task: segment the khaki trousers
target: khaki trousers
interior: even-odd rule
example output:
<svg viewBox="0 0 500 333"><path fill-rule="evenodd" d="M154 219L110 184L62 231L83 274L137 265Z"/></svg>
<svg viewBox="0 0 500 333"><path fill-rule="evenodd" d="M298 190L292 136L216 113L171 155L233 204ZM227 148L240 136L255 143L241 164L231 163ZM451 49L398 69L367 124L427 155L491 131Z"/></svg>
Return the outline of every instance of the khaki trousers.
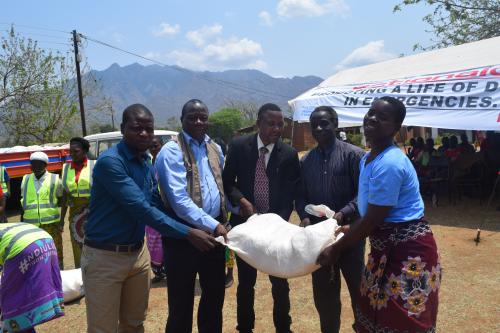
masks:
<svg viewBox="0 0 500 333"><path fill-rule="evenodd" d="M148 304L150 284L150 256L145 245L139 250L131 253L120 253L96 249L84 245L81 258L82 274L86 297L86 302L88 333L113 333L144 332L143 324L146 317Z"/></svg>

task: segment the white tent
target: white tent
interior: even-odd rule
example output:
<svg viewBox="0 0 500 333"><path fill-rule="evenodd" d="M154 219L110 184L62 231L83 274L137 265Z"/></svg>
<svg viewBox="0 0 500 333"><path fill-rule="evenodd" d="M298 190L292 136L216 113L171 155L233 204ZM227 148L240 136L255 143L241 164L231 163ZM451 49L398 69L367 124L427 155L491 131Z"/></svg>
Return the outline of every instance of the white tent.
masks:
<svg viewBox="0 0 500 333"><path fill-rule="evenodd" d="M360 125L368 107L375 98L387 95L395 97L403 101L407 108L407 116L404 124L429 127L479 130L500 130L500 37L480 41L394 59L370 65L340 71L324 81L316 87L288 102L294 111L294 121L308 121L311 110L320 105L330 105L338 112L341 126Z"/></svg>

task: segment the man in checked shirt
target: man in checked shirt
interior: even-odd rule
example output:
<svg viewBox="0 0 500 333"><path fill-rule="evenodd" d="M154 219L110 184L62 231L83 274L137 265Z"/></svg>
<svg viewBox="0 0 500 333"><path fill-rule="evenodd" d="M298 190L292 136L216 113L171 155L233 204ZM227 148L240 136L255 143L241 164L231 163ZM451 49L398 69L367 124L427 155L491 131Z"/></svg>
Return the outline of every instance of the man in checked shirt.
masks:
<svg viewBox="0 0 500 333"><path fill-rule="evenodd" d="M302 158L301 165L301 190L296 202L296 209L301 219L301 226L305 227L323 220L309 215L305 211L306 204L324 204L336 212L334 217L340 225L351 224L358 216L356 199L357 197L360 159L365 154L362 149L337 139L335 133L338 126L338 116L334 109L328 106L319 106L311 113L310 122L312 134L318 145ZM320 317L320 326L323 333L339 332L341 307L340 294L341 283L340 274L341 270L347 284L351 298L351 305L355 314L356 299L364 266L364 240L357 245L357 246L342 254L337 264L332 267L323 267L312 274L313 293L315 305Z"/></svg>

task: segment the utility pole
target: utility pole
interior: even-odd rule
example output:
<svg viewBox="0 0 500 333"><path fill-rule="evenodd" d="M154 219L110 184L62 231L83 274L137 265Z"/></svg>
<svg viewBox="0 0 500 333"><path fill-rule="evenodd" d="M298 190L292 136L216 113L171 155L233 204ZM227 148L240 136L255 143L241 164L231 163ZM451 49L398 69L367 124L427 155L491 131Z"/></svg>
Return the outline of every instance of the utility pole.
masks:
<svg viewBox="0 0 500 333"><path fill-rule="evenodd" d="M83 136L87 136L86 126L84 106L83 99L81 79L80 68L80 61L81 61L78 48L78 43L80 42L80 38L75 29L72 33L73 34L73 38L75 58L76 69L78 89L79 101L81 118L82 132Z"/></svg>
<svg viewBox="0 0 500 333"><path fill-rule="evenodd" d="M114 110L112 105L110 101L109 108L109 109L111 116L112 126L113 130L116 130L115 126L114 115Z"/></svg>

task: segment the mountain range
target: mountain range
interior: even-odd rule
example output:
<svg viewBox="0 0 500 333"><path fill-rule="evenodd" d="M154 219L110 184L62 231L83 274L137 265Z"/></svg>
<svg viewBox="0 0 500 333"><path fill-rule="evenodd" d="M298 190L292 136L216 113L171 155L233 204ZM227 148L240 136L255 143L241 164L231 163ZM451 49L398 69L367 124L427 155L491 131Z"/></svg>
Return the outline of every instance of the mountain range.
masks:
<svg viewBox="0 0 500 333"><path fill-rule="evenodd" d="M312 76L285 78L273 77L257 70L230 70L219 72L196 72L176 66L143 65L136 63L122 67L115 63L103 71L92 71L91 75L100 82L102 93L112 100L115 112L118 116L126 106L135 103L145 104L153 113L158 124L164 123L170 116L178 117L185 102L193 98L198 98L206 103L210 112L214 112L228 105L241 103L259 105L269 102L277 104L284 110L288 109L287 101L295 97L323 81L320 77Z"/></svg>

